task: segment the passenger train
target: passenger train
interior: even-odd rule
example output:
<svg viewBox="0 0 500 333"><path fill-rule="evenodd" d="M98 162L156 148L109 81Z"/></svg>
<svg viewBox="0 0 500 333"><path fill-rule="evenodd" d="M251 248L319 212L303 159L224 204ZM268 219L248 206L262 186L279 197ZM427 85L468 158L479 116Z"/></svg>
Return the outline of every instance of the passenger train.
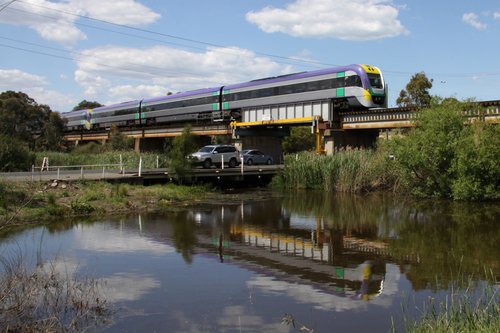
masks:
<svg viewBox="0 0 500 333"><path fill-rule="evenodd" d="M112 125L128 127L132 126L182 122L214 122L240 120L245 109L265 106L288 105L299 102L322 101L329 100L350 110L383 107L387 106L387 89L382 73L377 67L356 64L346 66L291 74L255 80L248 82L179 93L160 97L137 100L106 106L63 113L62 117L67 119L66 129L70 131L108 128Z"/></svg>

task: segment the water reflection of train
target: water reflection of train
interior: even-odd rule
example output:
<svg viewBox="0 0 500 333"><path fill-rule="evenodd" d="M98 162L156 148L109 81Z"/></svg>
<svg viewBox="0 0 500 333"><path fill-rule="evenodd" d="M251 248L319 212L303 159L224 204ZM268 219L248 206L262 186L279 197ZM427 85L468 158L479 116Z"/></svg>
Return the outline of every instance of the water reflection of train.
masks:
<svg viewBox="0 0 500 333"><path fill-rule="evenodd" d="M385 274L385 264L378 258L385 250L384 243L364 240L360 238L345 236L346 230L329 228L325 228L320 218L308 224L301 218L282 209L280 204L261 203L265 208L258 202L252 202L196 210L190 211L188 218L197 224L207 237L198 237L198 244L203 243L207 246L217 247L239 265L250 266L260 265L259 270L266 269L267 274L276 275L282 279L294 281L298 278L327 289L332 293L355 299L368 299L382 293Z"/></svg>

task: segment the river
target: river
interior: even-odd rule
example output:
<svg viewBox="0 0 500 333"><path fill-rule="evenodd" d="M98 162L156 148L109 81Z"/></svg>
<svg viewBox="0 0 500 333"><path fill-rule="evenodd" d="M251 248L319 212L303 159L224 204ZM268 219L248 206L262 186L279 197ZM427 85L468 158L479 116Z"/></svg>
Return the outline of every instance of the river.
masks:
<svg viewBox="0 0 500 333"><path fill-rule="evenodd" d="M451 289L467 287L467 282L480 282L486 270L498 279L500 274L499 231L500 210L496 204L472 204L433 200L417 201L386 195L354 196L332 195L316 192L276 193L258 190L251 199L243 201L231 200L226 203L202 204L160 214L140 214L89 221L65 221L45 227L38 227L10 234L0 240L0 256L21 252L29 260L50 262L58 269L70 275L91 275L103 282L102 292L115 310L112 323L94 331L106 332L298 332L301 326L315 332L389 332L394 324L396 331L403 331L404 316L414 317L428 300L445 300ZM283 318L293 319L297 327L283 323Z"/></svg>

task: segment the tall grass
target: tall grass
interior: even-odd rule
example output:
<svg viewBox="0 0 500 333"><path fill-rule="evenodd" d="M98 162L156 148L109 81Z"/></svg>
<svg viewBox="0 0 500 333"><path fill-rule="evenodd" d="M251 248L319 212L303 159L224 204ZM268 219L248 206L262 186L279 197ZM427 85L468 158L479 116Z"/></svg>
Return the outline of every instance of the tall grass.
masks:
<svg viewBox="0 0 500 333"><path fill-rule="evenodd" d="M64 166L87 165L120 164L120 155L125 169L137 169L139 165L139 160L142 156L142 168L156 168L158 157L158 166L165 169L168 165L168 160L166 154L150 153L143 153L139 155L138 153L131 151L106 151L108 152L92 153L88 152L74 153L48 152L36 152L35 166L41 166L44 157L48 157L50 166Z"/></svg>
<svg viewBox="0 0 500 333"><path fill-rule="evenodd" d="M285 168L283 172L273 180L273 185L285 188L308 189L320 189L326 191L334 191L356 193L386 188L393 187L397 184L397 173L384 149L375 151L369 150L347 150L339 152L332 156L318 155L311 152L304 152L285 156Z"/></svg>
<svg viewBox="0 0 500 333"><path fill-rule="evenodd" d="M53 264L39 263L35 268L30 269L22 255L15 255L10 257L0 256L0 332L83 332L90 328L104 324L110 320L111 310L99 290L100 283L96 279L70 277L66 274L60 274Z"/></svg>
<svg viewBox="0 0 500 333"><path fill-rule="evenodd" d="M498 285L490 281L479 283L474 284L471 282L467 288L462 290L452 290L444 301L438 302L431 298L421 311L421 317L415 321L406 321L406 331L412 333L442 332L445 333L461 332L468 333L496 333L500 332L500 297L498 293Z"/></svg>

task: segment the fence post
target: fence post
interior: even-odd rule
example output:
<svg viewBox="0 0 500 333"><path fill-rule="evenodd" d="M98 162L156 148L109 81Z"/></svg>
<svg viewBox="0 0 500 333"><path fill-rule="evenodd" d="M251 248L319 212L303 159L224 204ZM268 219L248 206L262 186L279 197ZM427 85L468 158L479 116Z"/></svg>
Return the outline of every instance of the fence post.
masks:
<svg viewBox="0 0 500 333"><path fill-rule="evenodd" d="M102 173L102 179L105 179L105 166L103 166Z"/></svg>
<svg viewBox="0 0 500 333"><path fill-rule="evenodd" d="M60 178L60 168L57 168L57 180L61 179Z"/></svg>
<svg viewBox="0 0 500 333"><path fill-rule="evenodd" d="M241 170L241 175L245 174L244 173L244 159L245 158L241 157L240 158L241 164L240 162Z"/></svg>
<svg viewBox="0 0 500 333"><path fill-rule="evenodd" d="M81 178L83 179L84 178L83 173L83 166L81 166Z"/></svg>
<svg viewBox="0 0 500 333"><path fill-rule="evenodd" d="M142 156L140 156L139 163L138 172L138 176L141 177L142 171Z"/></svg>
<svg viewBox="0 0 500 333"><path fill-rule="evenodd" d="M34 180L34 167L35 169L34 165L32 165L31 174L31 182L35 181Z"/></svg>
<svg viewBox="0 0 500 333"><path fill-rule="evenodd" d="M156 167L158 170L159 166L159 157L160 156L156 155Z"/></svg>
<svg viewBox="0 0 500 333"><path fill-rule="evenodd" d="M120 172L123 173L123 167L122 154L119 155L120 165Z"/></svg>
<svg viewBox="0 0 500 333"><path fill-rule="evenodd" d="M221 169L224 169L224 155L221 155Z"/></svg>

